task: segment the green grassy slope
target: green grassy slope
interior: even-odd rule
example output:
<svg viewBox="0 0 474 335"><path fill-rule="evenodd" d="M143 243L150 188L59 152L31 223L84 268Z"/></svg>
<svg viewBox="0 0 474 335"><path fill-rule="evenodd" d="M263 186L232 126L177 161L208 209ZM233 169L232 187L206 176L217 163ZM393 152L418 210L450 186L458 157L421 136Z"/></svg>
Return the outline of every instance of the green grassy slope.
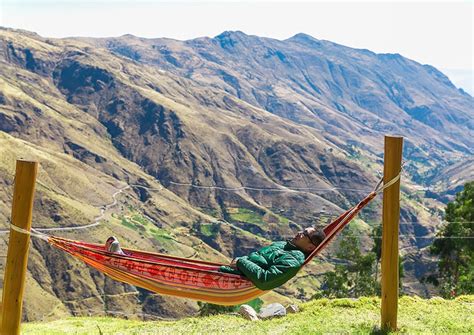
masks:
<svg viewBox="0 0 474 335"><path fill-rule="evenodd" d="M377 328L380 322L380 298L362 298L357 300L345 299L326 300L328 299L315 300L301 305L301 312L282 318L264 321L251 322L234 315L221 315L206 317L184 319L177 321L155 321L151 322L135 321L107 317L85 318L72 318L45 323L32 323L23 325L22 334L185 334L209 334L232 333L261 334L325 334L329 333L346 334L361 334L378 333ZM439 298L424 300L420 298L404 296L399 300L398 333L422 334L468 334L474 332L474 296L466 296L460 297L455 300L446 300Z"/></svg>

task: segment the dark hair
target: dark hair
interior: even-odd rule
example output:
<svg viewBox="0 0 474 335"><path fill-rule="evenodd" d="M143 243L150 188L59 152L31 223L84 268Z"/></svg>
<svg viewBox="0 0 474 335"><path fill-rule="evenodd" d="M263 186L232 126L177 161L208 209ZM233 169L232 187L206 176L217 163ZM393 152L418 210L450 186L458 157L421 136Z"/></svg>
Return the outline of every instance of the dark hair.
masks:
<svg viewBox="0 0 474 335"><path fill-rule="evenodd" d="M317 246L322 242L323 242L326 237L326 235L323 230L319 229L316 229L316 232L312 233L310 238L312 243L316 246Z"/></svg>

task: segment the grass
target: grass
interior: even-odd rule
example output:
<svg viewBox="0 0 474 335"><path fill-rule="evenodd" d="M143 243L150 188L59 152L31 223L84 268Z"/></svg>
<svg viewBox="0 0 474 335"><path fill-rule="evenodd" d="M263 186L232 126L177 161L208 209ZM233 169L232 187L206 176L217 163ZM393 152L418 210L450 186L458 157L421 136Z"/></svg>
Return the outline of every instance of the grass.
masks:
<svg viewBox="0 0 474 335"><path fill-rule="evenodd" d="M245 208L233 208L229 210L229 215L232 221L243 222L261 225L264 221L265 213L263 213L249 209ZM289 219L280 215L270 212L266 214L271 216L278 220L279 223L285 224L289 224Z"/></svg>
<svg viewBox="0 0 474 335"><path fill-rule="evenodd" d="M138 209L130 205L122 210L122 213L115 215L116 223L133 231L142 239L146 239L152 242L152 247L154 251L184 257L198 257L201 250L204 254L200 258L207 259L212 255L207 253L209 250L205 251L200 247L201 241L200 239L196 246L192 241L188 231L184 228L184 238L183 231L180 232L176 229L172 231L156 226L154 222L145 215ZM135 241L131 240L122 244L124 248L144 249L141 245L137 246ZM220 257L217 261L223 261Z"/></svg>
<svg viewBox="0 0 474 335"><path fill-rule="evenodd" d="M127 214L118 216L121 224L122 225L137 232L142 236L151 237L164 249L175 253L180 246L179 242L169 232L162 228L155 226L154 223L149 220L144 216L136 210L133 207L129 206Z"/></svg>
<svg viewBox="0 0 474 335"><path fill-rule="evenodd" d="M172 240L173 238L167 231L161 228L155 227L156 228L151 228L150 231L151 234L155 239L159 241L168 240Z"/></svg>
<svg viewBox="0 0 474 335"><path fill-rule="evenodd" d="M350 229L357 235L366 235L370 234L371 229L370 225L365 222L365 221L361 219L356 217L349 224Z"/></svg>
<svg viewBox="0 0 474 335"><path fill-rule="evenodd" d="M272 215L272 216L277 218L279 223L281 224L288 225L290 221L289 219L281 215L274 213L269 214Z"/></svg>
<svg viewBox="0 0 474 335"><path fill-rule="evenodd" d="M128 228L129 228L136 231L138 228L136 224L134 224L126 219L126 218L122 216L120 219L121 219L121 224Z"/></svg>
<svg viewBox="0 0 474 335"><path fill-rule="evenodd" d="M263 215L260 214L252 210L245 208L236 208L232 211L229 211L229 215L232 221L245 222L255 224L261 224L263 221Z"/></svg>
<svg viewBox="0 0 474 335"><path fill-rule="evenodd" d="M219 225L217 224L211 223L209 224L200 224L199 228L200 232L203 236L210 237L216 237L219 230Z"/></svg>
<svg viewBox="0 0 474 335"><path fill-rule="evenodd" d="M119 215L119 218L122 225L133 230L142 232L145 236L151 236L159 241L166 240L171 240L174 238L164 229L160 228L156 226L150 221L145 217L134 209L133 207L129 207L130 214L124 215Z"/></svg>
<svg viewBox="0 0 474 335"><path fill-rule="evenodd" d="M281 318L265 321L251 322L234 315L222 315L188 318L177 321L151 321L147 322L106 317L89 317L71 318L44 323L27 323L22 326L22 334L129 334L219 334L223 333L258 334L383 334L377 329L380 322L380 298L361 298L359 299L337 299L331 300L325 299L315 300L302 304L300 312ZM474 327L474 296L463 296L453 300L446 300L439 298L434 298L427 300L416 297L400 297L399 303L398 322L398 334L472 334Z"/></svg>

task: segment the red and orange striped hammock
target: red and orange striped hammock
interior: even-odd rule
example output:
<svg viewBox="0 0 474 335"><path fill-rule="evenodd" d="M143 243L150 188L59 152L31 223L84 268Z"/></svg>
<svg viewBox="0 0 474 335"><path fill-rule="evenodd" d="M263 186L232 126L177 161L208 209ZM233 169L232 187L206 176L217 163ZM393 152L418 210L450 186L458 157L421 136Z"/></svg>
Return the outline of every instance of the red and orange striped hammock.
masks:
<svg viewBox="0 0 474 335"><path fill-rule="evenodd" d="M249 301L267 292L259 289L248 279L243 276L220 272L219 269L223 264L171 256L166 254L153 253L128 249L123 249L126 255L111 253L106 251L104 245L95 244L71 240L48 235L47 240L51 245L68 253L116 280L137 286L161 294L188 298L223 305L235 305ZM323 249L376 195L375 190L355 206L345 212L324 228L326 239L306 258L305 265Z"/></svg>

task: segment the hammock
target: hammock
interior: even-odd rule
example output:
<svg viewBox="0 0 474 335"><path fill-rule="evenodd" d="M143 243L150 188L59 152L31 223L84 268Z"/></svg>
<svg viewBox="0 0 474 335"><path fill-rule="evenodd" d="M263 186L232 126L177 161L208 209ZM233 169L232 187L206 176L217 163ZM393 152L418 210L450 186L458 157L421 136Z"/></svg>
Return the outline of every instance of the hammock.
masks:
<svg viewBox="0 0 474 335"><path fill-rule="evenodd" d="M153 253L122 248L126 255L111 253L106 250L104 245L76 241L48 235L45 239L54 247L63 250L116 280L143 288L161 294L181 297L223 305L235 305L249 301L267 292L259 289L246 277L238 275L220 272L219 269L223 264L171 256L166 254ZM371 193L355 206L345 212L324 228L326 236L323 241L306 259L304 265L311 261L330 242L376 195L379 190ZM384 188L392 184L388 183Z"/></svg>

